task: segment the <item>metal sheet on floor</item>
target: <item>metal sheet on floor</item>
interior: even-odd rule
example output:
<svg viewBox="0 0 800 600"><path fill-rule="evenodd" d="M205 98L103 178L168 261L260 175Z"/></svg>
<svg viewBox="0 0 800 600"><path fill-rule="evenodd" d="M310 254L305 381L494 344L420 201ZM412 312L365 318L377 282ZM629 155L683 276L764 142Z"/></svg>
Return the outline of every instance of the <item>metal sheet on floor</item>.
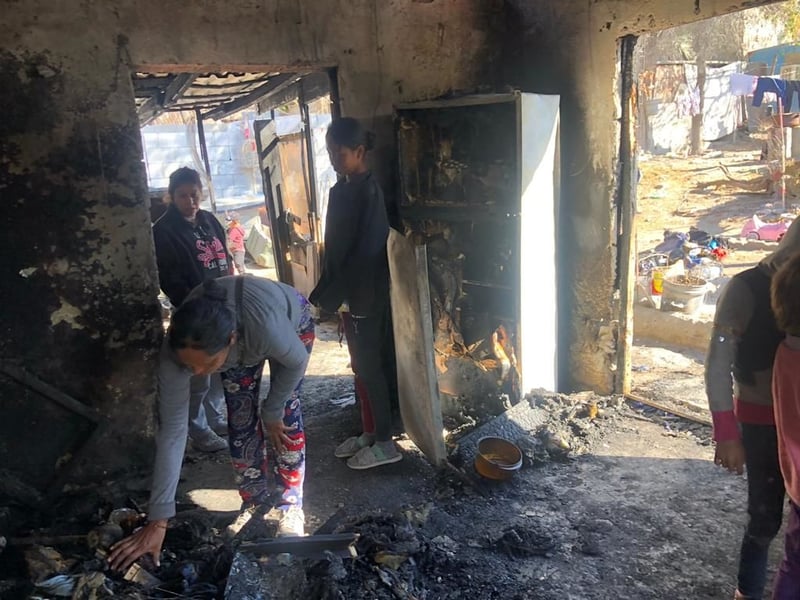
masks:
<svg viewBox="0 0 800 600"><path fill-rule="evenodd" d="M394 230L390 230L387 246L391 278L391 299L397 363L398 389L401 413L407 434L434 465L442 464L446 459L441 408L433 355L433 328L431 313L426 250L424 246L414 246L411 241Z"/></svg>

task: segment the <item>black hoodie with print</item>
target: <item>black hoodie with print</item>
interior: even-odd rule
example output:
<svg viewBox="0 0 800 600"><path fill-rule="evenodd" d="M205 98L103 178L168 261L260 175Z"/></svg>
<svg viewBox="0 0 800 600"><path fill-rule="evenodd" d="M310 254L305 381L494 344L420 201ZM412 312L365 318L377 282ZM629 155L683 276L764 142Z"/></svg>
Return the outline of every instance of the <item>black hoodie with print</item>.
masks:
<svg viewBox="0 0 800 600"><path fill-rule="evenodd" d="M170 205L165 213L153 226L153 232L159 276L160 286L175 307L179 306L191 290L205 281L232 274L231 269L232 262L227 250L225 234L222 226L212 213L202 210L198 210L194 224L183 217L174 205Z"/></svg>

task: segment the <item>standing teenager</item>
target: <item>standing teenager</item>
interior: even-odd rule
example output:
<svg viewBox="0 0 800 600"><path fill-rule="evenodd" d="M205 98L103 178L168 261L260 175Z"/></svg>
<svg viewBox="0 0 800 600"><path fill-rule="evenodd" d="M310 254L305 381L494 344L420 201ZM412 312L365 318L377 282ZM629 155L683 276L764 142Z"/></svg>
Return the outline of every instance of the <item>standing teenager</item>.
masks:
<svg viewBox="0 0 800 600"><path fill-rule="evenodd" d="M402 457L392 438L391 378L396 378L396 373L387 367L388 346L391 342L390 328L389 271L386 247L389 230L389 224L382 191L366 164L366 155L374 146L374 134L366 131L354 118L342 118L333 122L328 129L326 141L331 163L342 179L331 189L327 211L322 272L319 282L309 298L311 302L330 312L335 312L345 303L347 307L346 330L353 370L365 389L368 407L362 407L362 434L346 440L335 449L336 457L347 458L347 465L354 469L363 470L400 461Z"/></svg>
<svg viewBox="0 0 800 600"><path fill-rule="evenodd" d="M723 291L718 301L705 367L706 391L713 422L713 438L715 442L715 463L738 475L747 470L747 524L740 544L736 600L761 600L765 588L770 544L779 531L783 516L785 490L778 457L778 443L773 408L772 371L775 354L784 336L770 305L770 284L777 270L800 250L800 219L789 228L776 250L757 265L734 276Z"/></svg>

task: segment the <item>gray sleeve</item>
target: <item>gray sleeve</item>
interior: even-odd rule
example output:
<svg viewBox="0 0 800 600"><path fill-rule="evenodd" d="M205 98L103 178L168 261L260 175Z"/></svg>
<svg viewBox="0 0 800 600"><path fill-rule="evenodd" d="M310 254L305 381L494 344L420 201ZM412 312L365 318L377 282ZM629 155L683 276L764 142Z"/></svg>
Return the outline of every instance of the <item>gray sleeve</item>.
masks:
<svg viewBox="0 0 800 600"><path fill-rule="evenodd" d="M183 368L175 362L168 348L164 343L159 359L158 390L159 428L156 437L156 455L151 494L148 512L150 520L165 519L175 515L175 497L188 434L189 397L190 391L191 372Z"/></svg>
<svg viewBox="0 0 800 600"><path fill-rule="evenodd" d="M291 323L286 319L282 319L280 324L270 330L272 332L269 359L271 383L269 392L261 408L261 416L264 421L276 421L282 418L285 405L294 390L304 377L309 359L309 354Z"/></svg>
<svg viewBox="0 0 800 600"><path fill-rule="evenodd" d="M705 384L709 407L712 412L733 411L733 386L732 371L740 338L748 325L753 313L754 303L751 291L747 285L734 278L728 284L719 299L705 363Z"/></svg>
<svg viewBox="0 0 800 600"><path fill-rule="evenodd" d="M705 360L705 386L710 412L716 412L733 411L733 391L732 368L735 359L738 342L738 338L731 334L720 331L715 325L711 333L711 338Z"/></svg>

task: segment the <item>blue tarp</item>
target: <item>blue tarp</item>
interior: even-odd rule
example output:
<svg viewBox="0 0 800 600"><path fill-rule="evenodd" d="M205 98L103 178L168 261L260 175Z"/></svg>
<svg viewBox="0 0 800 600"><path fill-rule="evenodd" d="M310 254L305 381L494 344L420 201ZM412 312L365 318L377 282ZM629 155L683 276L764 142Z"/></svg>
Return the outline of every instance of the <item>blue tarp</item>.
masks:
<svg viewBox="0 0 800 600"><path fill-rule="evenodd" d="M779 75L786 54L800 53L800 44L785 44L752 51L747 56L747 63L765 63L770 71L775 63L774 75ZM773 73L767 73L768 75Z"/></svg>

